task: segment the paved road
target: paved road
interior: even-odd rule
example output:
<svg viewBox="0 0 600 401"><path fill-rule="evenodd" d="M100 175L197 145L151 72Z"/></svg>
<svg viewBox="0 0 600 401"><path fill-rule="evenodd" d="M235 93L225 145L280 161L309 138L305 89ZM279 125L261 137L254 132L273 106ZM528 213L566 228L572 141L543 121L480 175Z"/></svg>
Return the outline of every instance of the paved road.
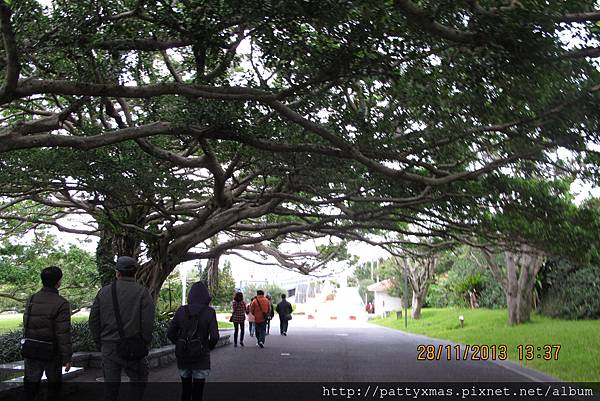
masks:
<svg viewBox="0 0 600 401"><path fill-rule="evenodd" d="M356 382L465 381L469 382L524 381L551 381L555 380L535 371L507 362L501 364L484 361L417 361L417 350L419 344L448 344L444 342L360 322L338 323L304 321L295 318L290 324L288 336L279 336L278 331L278 322L274 321L272 334L267 336L265 349L259 349L254 338L246 336L245 347L235 348L231 345L212 351L212 367L210 381L216 382L229 381L256 381L259 376L263 381L277 381L299 382L303 381ZM152 371L151 381L178 381L178 373L176 367ZM266 376L260 371L269 372Z"/></svg>

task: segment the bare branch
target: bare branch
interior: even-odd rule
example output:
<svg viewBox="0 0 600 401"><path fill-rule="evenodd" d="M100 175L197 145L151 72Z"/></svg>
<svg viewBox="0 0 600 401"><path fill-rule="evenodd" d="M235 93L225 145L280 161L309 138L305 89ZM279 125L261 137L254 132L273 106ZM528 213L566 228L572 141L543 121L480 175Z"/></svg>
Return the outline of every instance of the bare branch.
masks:
<svg viewBox="0 0 600 401"><path fill-rule="evenodd" d="M181 77L172 64L170 59L168 55L165 50L161 50L161 55L165 64L171 75L177 83L183 83L183 81Z"/></svg>
<svg viewBox="0 0 600 401"><path fill-rule="evenodd" d="M395 5L408 17L409 21L417 26L421 29L427 32L453 42L466 43L471 43L476 39L477 35L475 32L461 31L441 24L435 21L432 16L420 8L413 2L410 0L395 0Z"/></svg>
<svg viewBox="0 0 600 401"><path fill-rule="evenodd" d="M155 38L149 38L147 39L120 39L99 41L93 44L94 48L112 51L126 51L130 50L149 51L156 51L189 46L193 44L193 41L189 39L175 39L159 40Z"/></svg>
<svg viewBox="0 0 600 401"><path fill-rule="evenodd" d="M27 300L27 298L21 298L13 294L5 293L0 293L0 298L5 298L13 300L21 303L25 303Z"/></svg>
<svg viewBox="0 0 600 401"><path fill-rule="evenodd" d="M572 13L557 17L555 20L558 22L563 22L570 23L577 22L581 23L586 22L594 22L600 20L600 11L596 11L592 12Z"/></svg>

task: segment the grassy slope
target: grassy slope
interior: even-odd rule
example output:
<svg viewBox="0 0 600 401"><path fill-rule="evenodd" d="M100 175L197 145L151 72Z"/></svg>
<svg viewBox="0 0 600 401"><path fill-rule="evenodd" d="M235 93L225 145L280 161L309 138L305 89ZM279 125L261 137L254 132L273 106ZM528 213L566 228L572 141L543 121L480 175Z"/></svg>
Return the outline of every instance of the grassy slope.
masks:
<svg viewBox="0 0 600 401"><path fill-rule="evenodd" d="M561 344L558 361L535 360L519 362L525 365L566 381L593 382L600 382L600 320L576 321L557 320L537 315L532 316L531 322L513 327L507 325L507 310L467 309L424 309L421 321L413 321L409 318L407 331L464 344L507 344L509 351L509 358L517 362L517 344L532 344L537 347L547 344ZM404 320L396 320L395 316L385 319L375 319L373 323L396 329L404 330ZM465 327L461 329L457 317L462 314L465 318Z"/></svg>

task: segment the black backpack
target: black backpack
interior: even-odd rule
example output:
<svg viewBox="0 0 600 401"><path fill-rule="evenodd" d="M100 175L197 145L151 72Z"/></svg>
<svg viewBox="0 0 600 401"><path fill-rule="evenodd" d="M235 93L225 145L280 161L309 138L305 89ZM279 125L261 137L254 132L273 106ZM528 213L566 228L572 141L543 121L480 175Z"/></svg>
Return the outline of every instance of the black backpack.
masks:
<svg viewBox="0 0 600 401"><path fill-rule="evenodd" d="M177 359L184 361L196 361L209 353L209 349L200 336L198 332L199 330L201 313L193 317L190 314L187 304L184 308L186 320L183 326L180 330L177 341L175 345L175 351Z"/></svg>

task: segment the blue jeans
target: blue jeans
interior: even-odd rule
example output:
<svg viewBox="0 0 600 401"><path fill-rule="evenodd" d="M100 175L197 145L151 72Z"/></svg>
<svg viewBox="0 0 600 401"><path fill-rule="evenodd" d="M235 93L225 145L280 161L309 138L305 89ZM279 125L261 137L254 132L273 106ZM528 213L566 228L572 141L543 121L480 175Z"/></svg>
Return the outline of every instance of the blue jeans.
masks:
<svg viewBox="0 0 600 401"><path fill-rule="evenodd" d="M193 378L194 380L198 380L205 379L209 376L210 370L211 369L181 369L179 370L181 378Z"/></svg>
<svg viewBox="0 0 600 401"><path fill-rule="evenodd" d="M249 331L251 336L253 336L255 333L255 322L249 322Z"/></svg>
<svg viewBox="0 0 600 401"><path fill-rule="evenodd" d="M257 323L259 322L256 323L256 333L257 343L265 343L266 331L266 322Z"/></svg>

